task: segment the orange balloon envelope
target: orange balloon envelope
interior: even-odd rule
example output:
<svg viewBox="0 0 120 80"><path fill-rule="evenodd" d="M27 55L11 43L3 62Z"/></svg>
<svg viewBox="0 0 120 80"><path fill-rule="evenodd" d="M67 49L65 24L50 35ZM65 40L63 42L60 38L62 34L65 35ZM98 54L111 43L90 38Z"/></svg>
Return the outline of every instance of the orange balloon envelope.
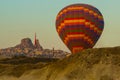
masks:
<svg viewBox="0 0 120 80"><path fill-rule="evenodd" d="M59 35L62 40L72 53L75 53L79 52L84 49L91 48L95 45L99 38L103 30L104 26L104 22L103 17L99 10L96 8L90 5L86 4L73 4L71 5L70 5L62 9L58 14L56 20L56 29Z"/></svg>

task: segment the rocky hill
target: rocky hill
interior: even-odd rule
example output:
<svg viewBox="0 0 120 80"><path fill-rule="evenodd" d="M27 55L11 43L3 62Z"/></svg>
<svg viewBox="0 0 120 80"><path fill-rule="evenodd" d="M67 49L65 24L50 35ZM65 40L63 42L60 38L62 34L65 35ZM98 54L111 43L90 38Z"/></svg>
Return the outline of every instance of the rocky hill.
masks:
<svg viewBox="0 0 120 80"><path fill-rule="evenodd" d="M112 48L106 48L90 49L84 50L81 52L77 54L72 55L61 60L53 61L49 62L51 63L45 64L41 63L41 61L40 61L36 63L20 63L18 64L4 63L8 60L0 60L0 80L120 80L120 47L116 47ZM32 58L31 58L32 61L36 60ZM20 59L22 58L16 60L20 60L19 62L22 60ZM15 61L16 62L15 58L13 61L14 62ZM8 61L10 61L9 59ZM30 58L29 59L30 61Z"/></svg>
<svg viewBox="0 0 120 80"><path fill-rule="evenodd" d="M26 38L22 39L20 44L14 47L17 48L21 48L19 49L27 48L31 48L31 49L35 48L30 38Z"/></svg>
<svg viewBox="0 0 120 80"><path fill-rule="evenodd" d="M66 52L61 50L56 50L52 49L54 50L47 49L43 49L43 47L39 44L39 40L37 38L36 43L34 46L30 38L25 38L23 39L22 39L20 44L19 44L14 47L7 48L5 49L0 49L0 57L1 55L4 56L8 57L21 56L33 57L48 58L63 58L69 55L71 55Z"/></svg>

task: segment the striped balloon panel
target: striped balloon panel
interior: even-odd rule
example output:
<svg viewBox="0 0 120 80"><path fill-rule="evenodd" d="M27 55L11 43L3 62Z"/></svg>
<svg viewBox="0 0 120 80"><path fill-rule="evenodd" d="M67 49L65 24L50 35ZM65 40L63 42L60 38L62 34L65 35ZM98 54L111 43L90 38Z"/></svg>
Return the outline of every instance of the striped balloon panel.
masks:
<svg viewBox="0 0 120 80"><path fill-rule="evenodd" d="M91 15L82 11L70 11L70 12L66 13L66 15L63 14L63 15L62 15L58 18L60 20L56 23L57 26L59 26L61 23L63 23L65 19L70 19L70 18L74 18L75 20L76 18L85 18L86 20L91 21L91 24L92 22L96 22L94 24L99 27L100 29L104 29L102 27L103 26L103 20L94 17L93 15L90 16ZM74 17L71 17L71 16L74 16ZM72 14L73 13L73 14ZM66 15L67 15L67 16ZM88 16L89 16L89 17ZM99 25L99 26L98 26Z"/></svg>
<svg viewBox="0 0 120 80"><path fill-rule="evenodd" d="M58 14L56 20L56 29L59 35L62 40L71 51L72 53L76 53L84 49L91 48L93 47L98 40L103 30L104 26L104 22L103 17L99 10L92 6L85 4L75 4L68 6L62 9Z"/></svg>
<svg viewBox="0 0 120 80"><path fill-rule="evenodd" d="M88 28L85 29L83 25L76 25L76 26L73 25L73 26L67 26L67 31L66 28L61 31L60 34L59 34L61 38L64 40L65 38L68 34L80 34L83 33L89 36L94 42L98 40L95 37L99 37L99 35L96 34L94 34L95 32L94 32ZM77 27L77 26L81 26L81 27ZM74 26L74 27L73 26ZM72 27L72 28L71 27ZM72 30L71 30L72 29ZM92 35L92 36L91 36Z"/></svg>

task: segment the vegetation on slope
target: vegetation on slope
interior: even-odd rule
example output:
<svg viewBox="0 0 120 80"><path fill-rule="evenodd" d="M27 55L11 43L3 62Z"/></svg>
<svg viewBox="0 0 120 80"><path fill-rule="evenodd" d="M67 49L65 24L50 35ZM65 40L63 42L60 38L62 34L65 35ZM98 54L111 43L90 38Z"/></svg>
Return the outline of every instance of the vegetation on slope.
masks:
<svg viewBox="0 0 120 80"><path fill-rule="evenodd" d="M19 77L26 71L32 70L35 69L39 69L47 65L52 63L53 62L57 61L58 59L43 58L36 58L22 57L15 57L11 58L8 58L0 60L0 75L4 75L4 74L8 75L12 75L18 77Z"/></svg>
<svg viewBox="0 0 120 80"><path fill-rule="evenodd" d="M46 62L42 62L39 60L35 60L31 58L31 62L30 59L26 58L20 58L15 59L5 60L0 61L0 74L1 76L6 75L11 75L18 78L17 80L53 80L120 80L120 47L115 47L113 48L105 48L91 49L83 50L82 52L75 54L72 55L63 59L64 60L54 60ZM15 60L16 63L17 61L17 64L13 64ZM27 61L29 62L26 62ZM21 63L18 63L19 62Z"/></svg>

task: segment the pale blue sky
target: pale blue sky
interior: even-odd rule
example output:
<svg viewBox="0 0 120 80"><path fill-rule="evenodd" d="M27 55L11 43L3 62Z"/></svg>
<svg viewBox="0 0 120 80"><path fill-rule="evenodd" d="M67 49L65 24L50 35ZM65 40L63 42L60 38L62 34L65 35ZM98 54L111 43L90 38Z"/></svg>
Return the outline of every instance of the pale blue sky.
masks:
<svg viewBox="0 0 120 80"><path fill-rule="evenodd" d="M44 48L48 48L50 49L54 47L56 48L54 49L60 49L64 50L69 51L67 48L58 36L55 26L55 20L58 13L62 8L68 5L76 3L84 3L92 5L96 7L100 10L104 17L105 23L104 30L102 35L97 43L95 47L105 47L120 46L120 8L120 0L56 0L52 1L48 0L0 0L0 48L5 48L9 47L14 46L19 43L22 38L29 37L33 40L34 39L34 35L35 31L37 33L37 37Z"/></svg>

